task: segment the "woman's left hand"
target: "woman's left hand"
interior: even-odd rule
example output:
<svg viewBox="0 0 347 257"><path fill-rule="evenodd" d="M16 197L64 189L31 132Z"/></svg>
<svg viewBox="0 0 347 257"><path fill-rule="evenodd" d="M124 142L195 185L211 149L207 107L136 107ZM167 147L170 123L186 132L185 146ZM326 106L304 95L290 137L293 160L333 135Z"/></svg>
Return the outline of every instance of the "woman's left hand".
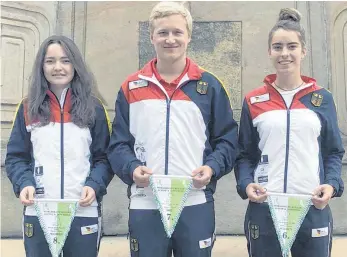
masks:
<svg viewBox="0 0 347 257"><path fill-rule="evenodd" d="M334 188L331 185L327 184L322 184L315 189L313 193L312 202L317 209L321 209L322 210L325 208L329 201L332 197L334 192Z"/></svg>
<svg viewBox="0 0 347 257"><path fill-rule="evenodd" d="M213 175L213 171L212 168L206 165L199 167L193 171L191 177L192 175L193 184L195 188L201 188L205 186L210 183L210 181Z"/></svg>
<svg viewBox="0 0 347 257"><path fill-rule="evenodd" d="M94 189L88 186L84 186L82 192L81 198L79 202L79 203L82 207L86 207L92 204L95 199L96 198Z"/></svg>

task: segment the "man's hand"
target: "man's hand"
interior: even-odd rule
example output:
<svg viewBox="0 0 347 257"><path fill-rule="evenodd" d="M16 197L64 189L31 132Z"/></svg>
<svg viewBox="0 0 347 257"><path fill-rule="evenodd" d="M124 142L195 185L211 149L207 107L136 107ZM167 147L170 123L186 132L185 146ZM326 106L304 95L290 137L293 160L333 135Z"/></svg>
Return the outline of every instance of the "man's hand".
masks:
<svg viewBox="0 0 347 257"><path fill-rule="evenodd" d="M213 172L211 168L209 166L205 165L200 167L199 167L193 171L191 176L193 177L193 184L195 188L201 188L207 185L210 181L213 174Z"/></svg>
<svg viewBox="0 0 347 257"><path fill-rule="evenodd" d="M254 183L250 183L247 187L246 189L246 193L248 197L249 200L256 203L263 203L267 198L267 196L266 189L261 186L258 184Z"/></svg>
<svg viewBox="0 0 347 257"><path fill-rule="evenodd" d="M91 205L94 201L96 197L94 189L88 186L84 186L82 190L82 194L79 203L82 207L86 207Z"/></svg>
<svg viewBox="0 0 347 257"><path fill-rule="evenodd" d="M22 204L26 206L32 205L34 203L34 199L35 189L33 186L26 186L28 187L24 187L20 193L20 195L19 197Z"/></svg>
<svg viewBox="0 0 347 257"><path fill-rule="evenodd" d="M323 210L326 206L333 195L334 191L334 189L331 185L325 184L318 186L314 191L313 193L312 202L317 209L319 209Z"/></svg>
<svg viewBox="0 0 347 257"><path fill-rule="evenodd" d="M149 178L153 173L150 169L145 166L140 166L136 168L133 173L133 179L136 185L140 187L148 187L149 185Z"/></svg>

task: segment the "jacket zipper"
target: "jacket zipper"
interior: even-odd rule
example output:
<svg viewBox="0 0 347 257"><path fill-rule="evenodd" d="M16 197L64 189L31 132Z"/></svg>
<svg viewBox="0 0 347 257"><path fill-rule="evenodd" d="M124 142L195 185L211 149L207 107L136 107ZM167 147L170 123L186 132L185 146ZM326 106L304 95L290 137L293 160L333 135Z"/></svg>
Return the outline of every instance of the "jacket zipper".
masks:
<svg viewBox="0 0 347 257"><path fill-rule="evenodd" d="M61 154L60 152L61 158L61 199L64 199L64 143L63 145L64 139L64 107L62 107L60 108L61 118Z"/></svg>
<svg viewBox="0 0 347 257"><path fill-rule="evenodd" d="M166 100L167 105L166 122L166 132L165 149L165 175L168 175L168 154L169 136L169 132L170 114L170 110L171 98L170 98ZM175 91L174 91L172 95L173 95Z"/></svg>
<svg viewBox="0 0 347 257"><path fill-rule="evenodd" d="M284 183L283 192L286 193L287 193L287 189L288 171L289 151L289 147L290 131L290 111L293 103L295 99L295 97L298 92L295 93L293 97L292 101L289 107L287 107L287 105L282 95L276 89L276 91L280 96L286 108L287 112L287 117L286 136L286 153L285 158L284 177Z"/></svg>
<svg viewBox="0 0 347 257"><path fill-rule="evenodd" d="M170 98L169 96L168 98L167 91L166 94L160 86L158 87L162 90L166 97L166 111L167 109L166 116L166 129L165 148L165 169L164 171L165 175L168 175L168 161L169 155L168 151L169 147L169 133L170 113L170 107L171 101L173 96L177 90L177 89L181 88L193 80L189 80L185 81L174 90ZM157 82L153 80L143 76L139 76L140 78L153 83L157 85L158 86Z"/></svg>
<svg viewBox="0 0 347 257"><path fill-rule="evenodd" d="M64 107L67 94L68 89L65 94L64 99L63 106L61 106L60 102L56 95L54 94L59 105L60 109L60 115L61 121L60 119L61 124L60 147L61 168L61 185L60 189L61 191L60 193L61 199L64 199Z"/></svg>
<svg viewBox="0 0 347 257"><path fill-rule="evenodd" d="M166 99L167 106L166 121L166 138L165 143L166 141L165 150L165 175L168 175L168 166L169 150L168 152L169 146L169 133L170 115L170 109L171 101L177 89L181 88L185 85L189 83L191 81L187 80L189 81L184 82L175 89L172 94L171 97Z"/></svg>

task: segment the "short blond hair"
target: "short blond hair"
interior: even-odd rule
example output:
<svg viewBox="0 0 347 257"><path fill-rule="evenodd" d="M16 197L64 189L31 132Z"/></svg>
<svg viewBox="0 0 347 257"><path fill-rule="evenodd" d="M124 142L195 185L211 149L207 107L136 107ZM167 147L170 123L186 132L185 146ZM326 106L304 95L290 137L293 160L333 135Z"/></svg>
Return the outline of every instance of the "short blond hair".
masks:
<svg viewBox="0 0 347 257"><path fill-rule="evenodd" d="M192 32L193 22L192 17L189 11L184 5L184 3L172 2L168 1L164 1L159 3L152 9L151 15L150 13L149 23L150 31L152 34L154 30L154 24L153 24L156 19L158 19L173 15L178 15L176 14L182 15L185 19L187 24L187 28L189 36L193 35L192 34Z"/></svg>

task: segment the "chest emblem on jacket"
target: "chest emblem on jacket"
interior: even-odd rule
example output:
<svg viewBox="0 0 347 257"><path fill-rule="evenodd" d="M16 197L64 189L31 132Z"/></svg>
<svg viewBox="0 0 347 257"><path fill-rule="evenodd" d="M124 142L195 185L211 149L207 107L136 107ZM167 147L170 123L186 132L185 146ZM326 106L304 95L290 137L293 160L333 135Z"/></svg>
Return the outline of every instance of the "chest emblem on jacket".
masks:
<svg viewBox="0 0 347 257"><path fill-rule="evenodd" d="M321 106L323 100L323 96L317 93L313 93L311 98L311 102L314 106L318 107Z"/></svg>
<svg viewBox="0 0 347 257"><path fill-rule="evenodd" d="M140 80L133 81L129 82L129 90L135 89L138 88L147 87L148 85L148 81L140 79Z"/></svg>
<svg viewBox="0 0 347 257"><path fill-rule="evenodd" d="M265 102L270 100L270 96L269 93L265 94L256 96L250 97L250 103L252 104L256 103Z"/></svg>
<svg viewBox="0 0 347 257"><path fill-rule="evenodd" d="M199 94L204 95L208 94L207 93L208 85L208 83L204 81L198 81L197 83L196 90Z"/></svg>

